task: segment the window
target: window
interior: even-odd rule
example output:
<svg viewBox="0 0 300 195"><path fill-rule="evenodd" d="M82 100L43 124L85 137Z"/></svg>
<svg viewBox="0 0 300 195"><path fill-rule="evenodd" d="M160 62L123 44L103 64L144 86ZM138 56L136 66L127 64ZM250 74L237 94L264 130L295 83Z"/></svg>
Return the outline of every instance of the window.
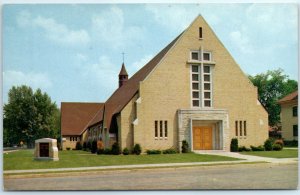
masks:
<svg viewBox="0 0 300 195"><path fill-rule="evenodd" d="M168 125L166 120L165 123L165 138L168 137Z"/></svg>
<svg viewBox="0 0 300 195"><path fill-rule="evenodd" d="M246 127L246 121L244 121L244 136L247 136Z"/></svg>
<svg viewBox="0 0 300 195"><path fill-rule="evenodd" d="M299 107L295 106L293 108L293 116L296 117L297 117L298 113L298 108Z"/></svg>
<svg viewBox="0 0 300 195"><path fill-rule="evenodd" d="M235 133L237 137L238 135L238 121L235 121Z"/></svg>
<svg viewBox="0 0 300 195"><path fill-rule="evenodd" d="M202 27L199 27L199 38L202 39L203 38L202 34L203 36L202 31Z"/></svg>
<svg viewBox="0 0 300 195"><path fill-rule="evenodd" d="M197 52L192 52L191 55L192 60L199 60L199 53Z"/></svg>
<svg viewBox="0 0 300 195"><path fill-rule="evenodd" d="M242 121L240 121L240 136L242 136Z"/></svg>
<svg viewBox="0 0 300 195"><path fill-rule="evenodd" d="M206 61L211 61L211 53L209 52L204 52L203 55L203 60Z"/></svg>
<svg viewBox="0 0 300 195"><path fill-rule="evenodd" d="M158 121L155 121L155 137L158 137Z"/></svg>
<svg viewBox="0 0 300 195"><path fill-rule="evenodd" d="M293 136L298 136L298 125L293 125Z"/></svg>
<svg viewBox="0 0 300 195"><path fill-rule="evenodd" d="M160 138L164 137L163 136L163 121L160 121Z"/></svg>
<svg viewBox="0 0 300 195"><path fill-rule="evenodd" d="M72 137L70 137L70 141L72 141Z"/></svg>

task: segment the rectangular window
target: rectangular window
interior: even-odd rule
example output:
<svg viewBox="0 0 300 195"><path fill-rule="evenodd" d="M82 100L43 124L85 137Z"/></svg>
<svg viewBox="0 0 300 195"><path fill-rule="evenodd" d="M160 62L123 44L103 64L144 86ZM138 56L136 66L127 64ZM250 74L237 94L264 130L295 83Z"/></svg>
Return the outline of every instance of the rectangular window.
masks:
<svg viewBox="0 0 300 195"><path fill-rule="evenodd" d="M155 121L155 137L158 137L158 121Z"/></svg>
<svg viewBox="0 0 300 195"><path fill-rule="evenodd" d="M204 106L207 107L211 107L211 101L209 100L205 100L204 102Z"/></svg>
<svg viewBox="0 0 300 195"><path fill-rule="evenodd" d="M194 73L198 73L199 71L199 66L195 65L193 65L192 68L192 72Z"/></svg>
<svg viewBox="0 0 300 195"><path fill-rule="evenodd" d="M242 121L240 121L240 136L244 136L242 134Z"/></svg>
<svg viewBox="0 0 300 195"><path fill-rule="evenodd" d="M298 125L293 125L293 136L298 136Z"/></svg>
<svg viewBox="0 0 300 195"><path fill-rule="evenodd" d="M199 27L199 38L202 39L203 37L202 31L202 27Z"/></svg>
<svg viewBox="0 0 300 195"><path fill-rule="evenodd" d="M209 83L210 79L210 75L204 75L204 81L208 81Z"/></svg>
<svg viewBox="0 0 300 195"><path fill-rule="evenodd" d="M198 53L199 52L192 52L191 54L192 60L199 60Z"/></svg>
<svg viewBox="0 0 300 195"><path fill-rule="evenodd" d="M204 98L209 99L210 99L211 95L210 97L210 92L204 92Z"/></svg>
<svg viewBox="0 0 300 195"><path fill-rule="evenodd" d="M210 66L204 66L204 73L210 73Z"/></svg>
<svg viewBox="0 0 300 195"><path fill-rule="evenodd" d="M168 125L166 120L165 123L165 137L168 137Z"/></svg>
<svg viewBox="0 0 300 195"><path fill-rule="evenodd" d="M203 55L203 60L207 61L211 61L211 54L208 52L204 52Z"/></svg>
<svg viewBox="0 0 300 195"><path fill-rule="evenodd" d="M246 129L247 131L246 126L246 121L244 121L244 136L248 136L247 135Z"/></svg>
<svg viewBox="0 0 300 195"><path fill-rule="evenodd" d="M237 137L238 135L238 121L235 121L235 133Z"/></svg>
<svg viewBox="0 0 300 195"><path fill-rule="evenodd" d="M297 108L299 107L295 106L293 108L293 116L296 117L298 116L298 112L297 114L298 110Z"/></svg>
<svg viewBox="0 0 300 195"><path fill-rule="evenodd" d="M200 105L199 104L199 100L193 100L193 106L195 107L199 107Z"/></svg>
<svg viewBox="0 0 300 195"><path fill-rule="evenodd" d="M210 90L210 83L204 83L204 90Z"/></svg>
<svg viewBox="0 0 300 195"><path fill-rule="evenodd" d="M193 98L199 98L199 92L195 91L193 91Z"/></svg>
<svg viewBox="0 0 300 195"><path fill-rule="evenodd" d="M192 81L199 81L199 74L192 74Z"/></svg>
<svg viewBox="0 0 300 195"><path fill-rule="evenodd" d="M160 138L164 137L163 136L163 121L160 121Z"/></svg>
<svg viewBox="0 0 300 195"><path fill-rule="evenodd" d="M70 141L72 141L72 137L70 137Z"/></svg>

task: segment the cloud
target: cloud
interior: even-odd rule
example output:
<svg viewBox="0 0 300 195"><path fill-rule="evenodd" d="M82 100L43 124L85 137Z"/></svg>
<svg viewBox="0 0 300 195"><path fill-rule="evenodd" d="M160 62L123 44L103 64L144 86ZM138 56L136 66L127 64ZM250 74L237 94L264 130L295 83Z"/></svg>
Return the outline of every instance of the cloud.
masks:
<svg viewBox="0 0 300 195"><path fill-rule="evenodd" d="M153 57L153 55L147 54L149 55L145 55L144 57L137 61L132 63L132 64L128 66L128 70L129 76L131 76L135 73L141 68L149 62Z"/></svg>
<svg viewBox="0 0 300 195"><path fill-rule="evenodd" d="M52 83L47 74L41 73L36 73L32 72L26 73L20 71L8 70L10 71L5 71L3 72L3 76L4 86L11 87L13 86L26 85L30 86L35 89L38 88L48 88L52 86Z"/></svg>
<svg viewBox="0 0 300 195"><path fill-rule="evenodd" d="M77 30L73 30L69 29L66 25L58 23L57 21L52 18L46 18L41 16L33 17L31 15L28 11L22 11L17 17L17 24L21 27L29 27L29 26L33 27L38 28L44 31L45 35L48 39L64 45L84 45L90 42L90 37L87 31L82 29Z"/></svg>
<svg viewBox="0 0 300 195"><path fill-rule="evenodd" d="M38 88L45 90L50 88L52 87L52 83L47 74L42 73L38 73L32 72L26 73L19 71L9 70L3 72L3 101L5 104L8 100L8 93L12 86L18 86L25 85L29 86L34 90Z"/></svg>
<svg viewBox="0 0 300 195"><path fill-rule="evenodd" d="M88 56L86 56L86 55L81 53L77 53L76 55L76 59L77 59L82 62L84 62L88 60Z"/></svg>
<svg viewBox="0 0 300 195"><path fill-rule="evenodd" d="M230 38L232 42L232 44L236 47L243 53L253 53L254 51L252 46L249 41L249 38L244 34L243 34L239 31L234 31L230 33Z"/></svg>
<svg viewBox="0 0 300 195"><path fill-rule="evenodd" d="M105 56L100 56L99 60L95 63L87 64L85 66L81 66L81 70L83 78L88 78L89 82L92 83L97 83L97 86L101 89L106 89L105 91L110 93L111 92L115 89L117 88L117 77L119 72L118 67L115 66L112 62L109 57Z"/></svg>
<svg viewBox="0 0 300 195"><path fill-rule="evenodd" d="M173 31L178 32L178 28L181 31L188 27L188 26L191 22L199 13L196 13L195 8L192 6L185 6L185 7L178 5L164 5L158 6L154 4L147 4L146 6L146 10L153 14L155 19L159 24L165 28L167 28L171 31Z"/></svg>
<svg viewBox="0 0 300 195"><path fill-rule="evenodd" d="M143 39L143 29L138 26L125 26L124 12L120 8L116 7L112 7L109 9L104 11L99 14L94 14L92 17L92 29L95 40L99 40L105 44L108 44L115 49L120 49L120 47L124 47L129 45L132 43L136 43Z"/></svg>

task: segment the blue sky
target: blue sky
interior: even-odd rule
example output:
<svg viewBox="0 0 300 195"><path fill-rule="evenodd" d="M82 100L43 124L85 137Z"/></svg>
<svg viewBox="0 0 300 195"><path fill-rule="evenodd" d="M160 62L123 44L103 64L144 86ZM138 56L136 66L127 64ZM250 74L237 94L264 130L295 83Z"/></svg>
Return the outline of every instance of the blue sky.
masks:
<svg viewBox="0 0 300 195"><path fill-rule="evenodd" d="M122 62L122 52L125 52L125 64L130 77L145 64L189 25L198 14L202 15L245 73L252 75L280 68L293 79L298 80L298 45L297 6L292 4L112 4L82 5L78 4L60 5L6 5L3 10L3 101L7 104L7 92L14 85L26 84L34 89L39 88L48 93L59 107L62 101L91 102L104 102L118 86L118 75Z"/></svg>

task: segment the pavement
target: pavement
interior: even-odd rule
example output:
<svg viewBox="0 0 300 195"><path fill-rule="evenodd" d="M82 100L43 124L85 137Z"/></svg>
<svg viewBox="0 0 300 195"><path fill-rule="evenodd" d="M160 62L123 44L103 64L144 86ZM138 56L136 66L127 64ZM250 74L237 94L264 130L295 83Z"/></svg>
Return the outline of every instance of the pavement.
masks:
<svg viewBox="0 0 300 195"><path fill-rule="evenodd" d="M271 158L246 155L241 154L232 152L216 151L193 151L196 153L201 154L205 154L225 156L230 157L242 159L235 161L224 161L204 162L200 162L178 163L171 163L151 164L129 165L107 166L84 167L70 168L43 169L23 170L11 170L3 171L4 174L10 174L33 173L54 172L73 171L78 171L101 170L124 169L144 168L148 168L171 167L191 166L208 165L213 165L232 164L249 163L262 162L275 163L279 164L283 163L287 164L292 163L297 163L299 158Z"/></svg>

